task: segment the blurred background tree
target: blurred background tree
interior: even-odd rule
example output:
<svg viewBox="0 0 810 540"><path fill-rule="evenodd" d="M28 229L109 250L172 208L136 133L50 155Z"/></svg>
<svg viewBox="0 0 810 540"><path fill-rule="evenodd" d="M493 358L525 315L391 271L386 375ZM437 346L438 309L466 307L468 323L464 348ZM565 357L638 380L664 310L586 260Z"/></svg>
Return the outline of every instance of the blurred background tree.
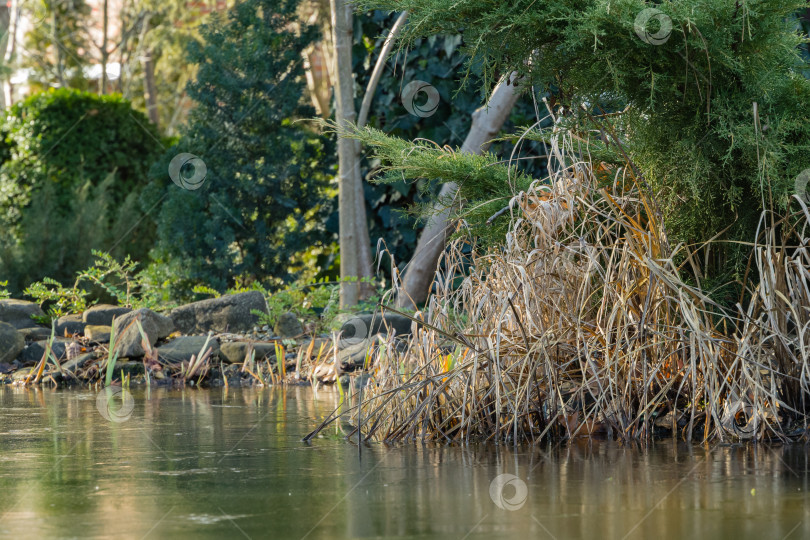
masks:
<svg viewBox="0 0 810 540"><path fill-rule="evenodd" d="M165 134L173 135L185 119L192 105L185 92L185 85L193 79L195 66L185 61L186 49L191 41L199 38L199 27L214 12L227 10L234 0L202 0L191 2L180 0L19 0L10 3L5 12L9 19L6 49L4 84L8 101L13 102L15 97L49 89L66 87L94 91L101 94L117 92L146 112L151 121Z"/></svg>
<svg viewBox="0 0 810 540"><path fill-rule="evenodd" d="M25 69L29 86L34 92L56 87L62 88L66 87L87 90L91 84L87 78L87 68L92 64L92 60L87 53L91 46L91 40L86 23L91 13L91 9L87 2L80 0L32 0L24 4L31 22L28 32L22 38L22 50L25 61L19 66Z"/></svg>

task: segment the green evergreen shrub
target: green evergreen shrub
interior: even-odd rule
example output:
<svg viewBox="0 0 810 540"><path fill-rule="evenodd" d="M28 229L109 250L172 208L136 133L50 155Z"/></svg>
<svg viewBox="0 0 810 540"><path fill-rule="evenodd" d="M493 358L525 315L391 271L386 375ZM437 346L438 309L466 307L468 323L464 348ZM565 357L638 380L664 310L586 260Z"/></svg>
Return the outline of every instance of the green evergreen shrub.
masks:
<svg viewBox="0 0 810 540"><path fill-rule="evenodd" d="M361 0L360 5L368 9L409 10L411 14L404 42L462 29L469 70L481 67L486 90L493 86L501 74L518 71L522 85L547 94L557 113L562 111L570 129L581 135L611 128L616 136L588 137L595 152L619 154L615 143L605 149L604 140L619 140L659 202L672 245L682 242L694 247L714 239L712 252L703 259L703 274L716 284L742 277L749 248L738 242L753 242L760 212L767 207L785 211L790 203L796 176L810 165L810 83L803 75L808 69L800 54L807 40L799 34L795 13L806 5L805 1L761 0L755 2L675 0L654 3L637 0L519 0L505 3L478 1L460 3L453 0ZM657 9L673 27L664 43L652 43L639 37L639 15L647 9ZM472 165L448 173L446 179L474 183L478 178L465 176ZM662 29L653 19L643 33L656 34ZM621 111L620 115L593 121L604 111Z"/></svg>
<svg viewBox="0 0 810 540"><path fill-rule="evenodd" d="M19 292L26 285L47 276L66 284L78 271L93 262L92 250L101 249L121 258L130 254L136 261L145 258L154 238L149 220L143 220L138 198L146 182L148 169L159 154L161 146L157 133L143 114L133 110L128 102L117 95L100 96L89 93L64 89L37 94L11 107L0 127L0 277L8 281L11 292Z"/></svg>

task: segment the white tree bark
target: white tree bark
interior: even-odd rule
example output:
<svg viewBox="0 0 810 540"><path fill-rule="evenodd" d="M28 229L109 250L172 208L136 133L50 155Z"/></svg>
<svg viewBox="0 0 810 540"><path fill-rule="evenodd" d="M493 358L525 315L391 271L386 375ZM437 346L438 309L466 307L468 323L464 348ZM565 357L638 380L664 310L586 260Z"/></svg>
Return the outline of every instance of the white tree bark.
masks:
<svg viewBox="0 0 810 540"><path fill-rule="evenodd" d="M101 52L101 79L100 94L104 95L107 93L108 79L106 71L109 58L108 43L109 21L109 0L103 0L102 17L102 44L100 54Z"/></svg>
<svg viewBox="0 0 810 540"><path fill-rule="evenodd" d="M8 24L5 35L3 36L4 44L2 48L2 56L3 66L11 68L13 66L16 50L16 38L20 15L20 8L18 0L12 0L8 5ZM11 81L11 75L9 74L2 81L3 86L2 93L2 105L4 109L13 105L13 87Z"/></svg>
<svg viewBox="0 0 810 540"><path fill-rule="evenodd" d="M427 299L440 257L445 248L450 225L451 207L441 208L438 203L434 208L435 212L428 221L420 236L414 255L405 269L402 286L397 298L398 307L413 308ZM461 148L461 152L480 154L487 150L492 140L499 132L517 101L518 95L514 82L508 85L506 81L514 81L518 75L513 73L496 86L486 105L473 112L470 130ZM439 201L446 201L455 196L457 184L450 182L443 185L439 194Z"/></svg>
<svg viewBox="0 0 810 540"><path fill-rule="evenodd" d="M407 19L408 15L408 11L403 11L399 16L390 30L388 35L380 51L377 61L373 70L362 102L357 124L359 129L364 127L367 121L370 108L373 97L385 66L385 63L392 48ZM358 148L360 144L358 141Z"/></svg>

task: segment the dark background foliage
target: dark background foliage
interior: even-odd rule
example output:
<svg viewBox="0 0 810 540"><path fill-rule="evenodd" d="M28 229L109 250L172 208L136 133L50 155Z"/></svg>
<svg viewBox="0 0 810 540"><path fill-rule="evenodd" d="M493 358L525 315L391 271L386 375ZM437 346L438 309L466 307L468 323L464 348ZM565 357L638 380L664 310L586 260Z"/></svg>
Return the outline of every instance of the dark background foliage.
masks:
<svg viewBox="0 0 810 540"><path fill-rule="evenodd" d="M144 210L154 207L158 233L150 274L155 283L170 288L172 298L189 298L195 285L205 285L220 290L260 282L271 285L291 278L296 255L326 240L323 223L332 210L332 196L327 190L334 160L331 142L306 125L315 113L305 100L305 83L301 52L317 35L315 28L304 28L297 34L291 27L298 1L247 0L201 28L203 42L192 42L187 59L200 67L195 81L188 85L188 93L195 105L181 140L164 154L152 170L153 181L143 199ZM208 173L200 190L185 190L173 183L167 171L172 158L185 151L203 159Z"/></svg>
<svg viewBox="0 0 810 540"><path fill-rule="evenodd" d="M461 146L470 128L472 113L486 102L479 70L473 67L466 82L462 80L461 70L468 58L460 51L464 44L460 33L415 39L408 48L395 49L388 61L371 106L368 126L377 128L388 134L406 139L423 138L456 148ZM372 249L377 248L377 240L382 237L401 268L411 259L418 237L422 207L433 201L443 179L418 180L414 182L409 180L383 184L374 182L379 161L363 159L362 168L366 180L365 192ZM354 67L357 92L356 106L358 111L380 49L398 14L380 11L357 14L355 21ZM400 95L405 85L414 80L426 81L437 89L441 98L436 113L426 118L411 115L403 106ZM518 103L504 128L504 133L512 133L517 127L533 124L536 118L531 96L526 94ZM542 177L544 170L541 160L521 162L521 168L538 177ZM509 157L513 147L512 140L494 143L490 151ZM528 142L523 149L534 156L539 153L536 142Z"/></svg>
<svg viewBox="0 0 810 540"><path fill-rule="evenodd" d="M270 4L256 0L244 3L225 19L202 28L203 41L192 44L188 60L201 66L195 82L188 87L196 106L182 139L167 151L151 172L155 179L143 201L144 210L157 204L158 243L152 253L151 281L169 289L172 298L191 298L194 285L207 285L219 290L258 283L272 287L295 278L303 270L320 278L337 276L337 185L330 179L337 167L333 140L315 133L307 121L315 114L305 99L304 80L298 52L317 36L311 27L298 36L286 30L280 19L262 20L259 8L267 8ZM459 34L418 40L410 49L397 51L390 57L372 103L368 124L405 138L423 137L458 148L469 131L472 112L486 101L474 73L471 84L462 87L456 72L466 59L458 52ZM410 259L418 237L418 219L414 211L431 200L441 179L414 183L404 181L385 185L367 181L364 186L372 250L382 238L401 267ZM356 74L356 107L358 112L380 47L396 15L374 12L355 16L354 70ZM208 177L199 191L186 191L173 184L167 173L170 160L182 151L198 155L207 165ZM436 113L426 119L409 114L400 101L401 87L415 79L431 83L442 98ZM514 109L508 128L535 122L530 98ZM361 165L364 178L373 181L378 163L364 158ZM271 9L292 18L294 1ZM510 153L511 144L503 141L492 149Z"/></svg>

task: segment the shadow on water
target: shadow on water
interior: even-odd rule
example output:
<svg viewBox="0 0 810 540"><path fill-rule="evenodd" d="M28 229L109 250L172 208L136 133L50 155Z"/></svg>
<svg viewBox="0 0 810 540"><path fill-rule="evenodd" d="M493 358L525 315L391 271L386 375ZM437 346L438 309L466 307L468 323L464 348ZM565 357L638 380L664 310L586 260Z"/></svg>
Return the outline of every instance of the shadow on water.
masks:
<svg viewBox="0 0 810 540"><path fill-rule="evenodd" d="M0 537L221 538L339 538L352 537L487 538L531 535L540 538L801 538L810 536L808 457L805 446L691 446L665 441L644 449L605 441L577 442L572 445L512 448L417 445L396 448L368 445L359 460L357 448L335 433L306 445L300 439L333 410L339 399L336 391L314 392L309 388L217 390L132 389L132 409L110 421L94 391L0 388Z"/></svg>

